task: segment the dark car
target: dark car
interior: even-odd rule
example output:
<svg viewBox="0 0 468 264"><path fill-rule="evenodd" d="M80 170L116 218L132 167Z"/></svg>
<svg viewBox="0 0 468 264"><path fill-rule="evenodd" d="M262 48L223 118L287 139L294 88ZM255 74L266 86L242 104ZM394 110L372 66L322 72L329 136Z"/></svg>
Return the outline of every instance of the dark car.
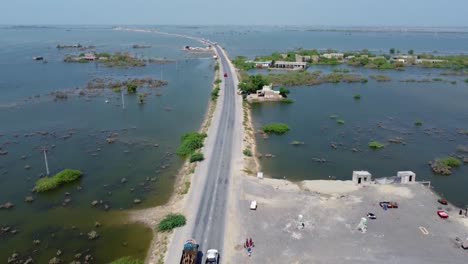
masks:
<svg viewBox="0 0 468 264"><path fill-rule="evenodd" d="M224 73L224 77L228 77L227 73Z"/></svg>

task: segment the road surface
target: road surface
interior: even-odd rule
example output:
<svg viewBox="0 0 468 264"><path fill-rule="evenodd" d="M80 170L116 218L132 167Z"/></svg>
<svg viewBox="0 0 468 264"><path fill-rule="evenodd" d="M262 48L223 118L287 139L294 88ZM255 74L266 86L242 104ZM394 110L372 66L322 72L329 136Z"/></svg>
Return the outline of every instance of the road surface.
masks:
<svg viewBox="0 0 468 264"><path fill-rule="evenodd" d="M217 52L220 69L220 78L222 82L220 86L220 95L203 151L205 155L205 160L199 164L192 179L191 189L187 199L184 211L187 217L187 225L176 230L168 247L165 263L179 263L184 241L190 238L195 239L200 246L199 250L203 257L200 263L204 263L206 251L212 248L220 250L221 261L223 254L223 244L225 231L226 211L228 203L230 183L236 161L241 157L242 125L242 109L241 98L236 94L237 76L226 55L218 45L214 45ZM227 77L222 76L227 72Z"/></svg>

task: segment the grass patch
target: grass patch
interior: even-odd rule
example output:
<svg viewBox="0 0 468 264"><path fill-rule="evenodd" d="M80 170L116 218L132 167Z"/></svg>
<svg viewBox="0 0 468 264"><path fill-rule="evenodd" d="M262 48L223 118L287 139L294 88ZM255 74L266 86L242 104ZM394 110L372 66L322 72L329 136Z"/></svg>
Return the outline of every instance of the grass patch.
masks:
<svg viewBox="0 0 468 264"><path fill-rule="evenodd" d="M186 219L184 215L180 214L176 213L178 214L169 214L164 217L159 223L157 226L157 230L161 232L164 232L169 231L175 228L183 226L186 224Z"/></svg>
<svg viewBox="0 0 468 264"><path fill-rule="evenodd" d="M354 93L353 98L357 100L361 99L361 94L357 94L359 93L355 94Z"/></svg>
<svg viewBox="0 0 468 264"><path fill-rule="evenodd" d="M142 260L127 256L127 257L120 258L116 260L115 260L108 264L144 264L144 262Z"/></svg>
<svg viewBox="0 0 468 264"><path fill-rule="evenodd" d="M244 149L243 152L244 155L250 157L252 156L252 153L250 149Z"/></svg>
<svg viewBox="0 0 468 264"><path fill-rule="evenodd" d="M423 124L424 123L420 120L416 120L414 123L415 126L422 126Z"/></svg>
<svg viewBox="0 0 468 264"><path fill-rule="evenodd" d="M197 153L193 153L190 157L190 161L191 163L199 161L203 161L204 159L203 153L199 152L195 152Z"/></svg>
<svg viewBox="0 0 468 264"><path fill-rule="evenodd" d="M294 100L289 98L283 98L282 101L284 103L288 103L289 104L294 102Z"/></svg>
<svg viewBox="0 0 468 264"><path fill-rule="evenodd" d="M187 194L190 188L191 184L191 183L190 181L187 181L183 184L185 185L184 192L183 190L182 194Z"/></svg>
<svg viewBox="0 0 468 264"><path fill-rule="evenodd" d="M188 156L192 154L197 150L203 147L203 142L205 137L207 137L207 134L203 133L199 133L195 131L191 131L181 136L181 141L182 141L181 145L177 148L177 155L184 157Z"/></svg>
<svg viewBox="0 0 468 264"><path fill-rule="evenodd" d="M56 188L63 184L70 182L76 181L77 180L82 176L82 172L77 170L67 169L65 169L51 177L47 177L40 179L36 182L35 186L32 190L38 192L43 192L55 189Z"/></svg>
<svg viewBox="0 0 468 264"><path fill-rule="evenodd" d="M368 147L375 149L379 149L384 148L384 144L380 143L376 141L372 141L368 143Z"/></svg>
<svg viewBox="0 0 468 264"><path fill-rule="evenodd" d="M222 82L219 78L215 80L214 83L216 84L220 84Z"/></svg>
<svg viewBox="0 0 468 264"><path fill-rule="evenodd" d="M432 81L439 82L444 80L441 78L433 78Z"/></svg>
<svg viewBox="0 0 468 264"><path fill-rule="evenodd" d="M438 159L437 162L443 165L447 166L451 168L455 167L459 167L461 165L461 161L459 159L452 157L444 157L446 158Z"/></svg>
<svg viewBox="0 0 468 264"><path fill-rule="evenodd" d="M289 126L287 124L279 123L271 123L263 126L262 129L265 133L272 133L279 134L283 134L290 130Z"/></svg>
<svg viewBox="0 0 468 264"><path fill-rule="evenodd" d="M345 121L341 119L340 119L336 121L338 124L345 124Z"/></svg>

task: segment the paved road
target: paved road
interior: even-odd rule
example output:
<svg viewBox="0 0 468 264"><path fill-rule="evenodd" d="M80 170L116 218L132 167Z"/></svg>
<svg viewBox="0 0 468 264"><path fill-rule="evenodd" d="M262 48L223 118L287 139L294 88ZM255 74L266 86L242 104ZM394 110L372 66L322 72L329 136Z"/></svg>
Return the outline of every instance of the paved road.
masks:
<svg viewBox="0 0 468 264"><path fill-rule="evenodd" d="M233 138L235 119L235 102L236 90L233 79L235 75L231 70L229 64L220 47L216 45L215 47L218 51L221 70L229 75L224 80L224 98L220 109L221 115L211 158L208 162L208 169L205 186L201 197L199 210L196 215L195 223L193 227L192 236L200 245L200 251L204 253L210 248L223 249L225 217L228 194L228 189L230 181L232 153Z"/></svg>

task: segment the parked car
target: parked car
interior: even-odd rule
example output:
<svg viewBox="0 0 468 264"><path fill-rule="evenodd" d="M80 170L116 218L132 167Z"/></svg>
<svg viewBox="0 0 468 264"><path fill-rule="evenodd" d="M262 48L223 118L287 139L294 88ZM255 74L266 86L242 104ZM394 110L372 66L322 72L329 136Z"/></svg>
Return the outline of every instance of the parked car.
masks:
<svg viewBox="0 0 468 264"><path fill-rule="evenodd" d="M224 73L224 77L228 77L227 73Z"/></svg>

